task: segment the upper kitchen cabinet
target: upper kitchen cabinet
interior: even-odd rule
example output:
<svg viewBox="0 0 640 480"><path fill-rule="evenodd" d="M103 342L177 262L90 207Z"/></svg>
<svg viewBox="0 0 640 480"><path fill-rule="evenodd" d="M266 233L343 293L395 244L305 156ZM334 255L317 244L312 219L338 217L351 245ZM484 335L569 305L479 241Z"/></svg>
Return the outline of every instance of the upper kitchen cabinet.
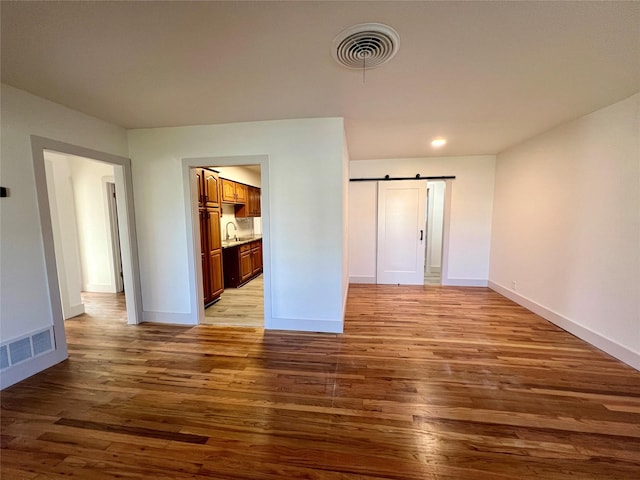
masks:
<svg viewBox="0 0 640 480"><path fill-rule="evenodd" d="M204 168L196 168L193 169L196 180L198 192L198 203L200 207L220 207L220 181L216 171Z"/></svg>
<svg viewBox="0 0 640 480"><path fill-rule="evenodd" d="M249 187L248 195L249 213L250 216L261 217L261 189L256 187Z"/></svg>
<svg viewBox="0 0 640 480"><path fill-rule="evenodd" d="M261 217L261 189L256 187L251 186L247 186L247 202L243 205L236 207L236 217Z"/></svg>
<svg viewBox="0 0 640 480"><path fill-rule="evenodd" d="M202 207L204 202L204 182L203 178L204 174L204 169L200 168L194 168L192 171L194 176L197 188L197 195L198 203L199 207Z"/></svg>
<svg viewBox="0 0 640 480"><path fill-rule="evenodd" d="M203 195L204 193L203 204L207 207L220 207L220 190L219 183L220 181L218 175L213 171L207 170L205 169L203 173Z"/></svg>
<svg viewBox="0 0 640 480"><path fill-rule="evenodd" d="M236 183L236 203L246 203L247 199L247 186L243 184Z"/></svg>
<svg viewBox="0 0 640 480"><path fill-rule="evenodd" d="M222 202L226 203L241 204L245 204L247 200L247 186L233 181L222 178L221 180L222 190Z"/></svg>

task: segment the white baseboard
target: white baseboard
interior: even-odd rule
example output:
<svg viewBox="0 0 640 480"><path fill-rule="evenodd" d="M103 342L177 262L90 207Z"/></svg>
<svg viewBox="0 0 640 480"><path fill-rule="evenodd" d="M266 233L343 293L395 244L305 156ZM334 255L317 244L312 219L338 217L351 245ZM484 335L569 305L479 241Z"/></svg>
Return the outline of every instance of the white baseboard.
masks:
<svg viewBox="0 0 640 480"><path fill-rule="evenodd" d="M161 312L143 311L142 316L142 321L152 323L172 324L181 325L197 325L198 323L197 314L195 315L183 313Z"/></svg>
<svg viewBox="0 0 640 480"><path fill-rule="evenodd" d="M68 319L72 318L85 313L85 308L84 304L80 303L82 304L73 305L68 307L68 309L64 312L65 314L65 320Z"/></svg>
<svg viewBox="0 0 640 480"><path fill-rule="evenodd" d="M473 287L487 287L489 282L485 279L476 279L454 278L441 278L441 286L450 286Z"/></svg>
<svg viewBox="0 0 640 480"><path fill-rule="evenodd" d="M344 318L345 318L349 289L349 285L348 283L345 287L343 296L342 313L342 323L344 323Z"/></svg>
<svg viewBox="0 0 640 480"><path fill-rule="evenodd" d="M270 319L266 319L265 325L265 329L270 330L304 331L309 332L332 333L343 333L344 321L340 320L324 320L298 319L278 317L273 317Z"/></svg>
<svg viewBox="0 0 640 480"><path fill-rule="evenodd" d="M83 291L95 293L117 293L116 288L113 284L87 284L83 286Z"/></svg>
<svg viewBox="0 0 640 480"><path fill-rule="evenodd" d="M49 352L32 358L2 370L0 377L0 389L6 388L30 377L65 360L67 356L66 350L56 349Z"/></svg>
<svg viewBox="0 0 640 480"><path fill-rule="evenodd" d="M375 284L376 282L376 277L374 276L367 276L355 275L349 277L349 283L358 284Z"/></svg>
<svg viewBox="0 0 640 480"><path fill-rule="evenodd" d="M550 309L501 285L490 281L489 288L524 307L568 332L598 348L638 370L640 370L640 353L635 352L611 339L600 334Z"/></svg>

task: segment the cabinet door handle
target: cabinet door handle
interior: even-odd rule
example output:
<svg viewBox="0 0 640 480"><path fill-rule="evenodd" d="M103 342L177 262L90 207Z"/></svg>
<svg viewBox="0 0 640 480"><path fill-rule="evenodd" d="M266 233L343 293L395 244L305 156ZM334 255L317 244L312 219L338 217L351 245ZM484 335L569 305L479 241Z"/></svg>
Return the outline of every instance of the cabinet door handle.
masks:
<svg viewBox="0 0 640 480"><path fill-rule="evenodd" d="M423 230L420 230L420 241L424 240L423 239Z"/></svg>

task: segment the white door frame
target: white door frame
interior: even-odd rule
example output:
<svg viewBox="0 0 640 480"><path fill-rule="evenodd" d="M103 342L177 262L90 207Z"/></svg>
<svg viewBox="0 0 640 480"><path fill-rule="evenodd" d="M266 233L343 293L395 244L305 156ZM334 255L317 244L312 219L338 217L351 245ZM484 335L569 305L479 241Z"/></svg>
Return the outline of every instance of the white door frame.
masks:
<svg viewBox="0 0 640 480"><path fill-rule="evenodd" d="M48 286L53 322L56 350L60 350L64 358L68 357L56 262L46 176L44 154L45 150L92 159L113 165L116 187L120 194L117 199L124 275L124 287L126 298L128 324L136 324L142 322L142 302L133 199L133 185L130 159L38 136L32 134L31 142L37 198L43 243Z"/></svg>
<svg viewBox="0 0 640 480"><path fill-rule="evenodd" d="M120 235L119 228L117 200L115 180L109 178L106 182L106 189L108 210L109 226L109 232L111 243L111 248L114 278L113 279L116 292L122 292L124 288L122 265L122 261L121 248L119 238Z"/></svg>
<svg viewBox="0 0 640 480"><path fill-rule="evenodd" d="M447 182L445 181L436 180L427 182L427 240L426 249L425 274L429 275L433 275L432 264L435 258L433 255L433 245L436 238L440 243L440 255L439 259L438 276L441 277L442 273L443 249L444 231L445 227L444 214L446 192ZM440 211L436 210L435 193L437 184L442 184L443 188L442 207ZM442 220L440 227L440 236L434 236L434 218L438 212Z"/></svg>
<svg viewBox="0 0 640 480"><path fill-rule="evenodd" d="M429 186L429 182L427 182L427 197L426 201L427 217L427 230L426 237L427 239L425 245L426 252L425 257L425 274L431 274L431 249L432 241L433 219L433 188Z"/></svg>
<svg viewBox="0 0 640 480"><path fill-rule="evenodd" d="M448 270L449 260L449 250L450 228L451 207L452 195L452 179L445 179L445 188L443 212L443 224L441 269L441 286L449 285L449 274Z"/></svg>
<svg viewBox="0 0 640 480"><path fill-rule="evenodd" d="M264 329L270 329L272 323L270 238L269 189L269 155L241 155L239 156L182 158L182 171L187 239L187 251L189 275L189 291L191 312L195 313L194 323L201 323L205 320L204 305L204 296L202 282L203 278L201 256L200 227L198 213L198 207L197 190L191 174L191 169L206 166L229 166L260 165L261 173L261 204L264 290Z"/></svg>

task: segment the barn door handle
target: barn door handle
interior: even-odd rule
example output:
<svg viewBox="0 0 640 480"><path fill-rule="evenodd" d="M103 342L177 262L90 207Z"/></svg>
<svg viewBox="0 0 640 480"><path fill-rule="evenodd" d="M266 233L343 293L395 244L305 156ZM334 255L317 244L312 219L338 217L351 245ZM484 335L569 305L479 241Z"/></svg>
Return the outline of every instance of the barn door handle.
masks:
<svg viewBox="0 0 640 480"><path fill-rule="evenodd" d="M420 241L424 240L423 239L423 230L420 230Z"/></svg>

